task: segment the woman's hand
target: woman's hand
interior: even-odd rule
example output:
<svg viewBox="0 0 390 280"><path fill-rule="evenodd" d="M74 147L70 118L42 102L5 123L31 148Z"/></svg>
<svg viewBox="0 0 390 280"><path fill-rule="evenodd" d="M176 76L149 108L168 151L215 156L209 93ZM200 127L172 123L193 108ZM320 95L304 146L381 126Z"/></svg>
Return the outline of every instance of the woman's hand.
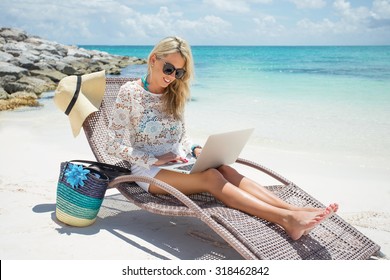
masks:
<svg viewBox="0 0 390 280"><path fill-rule="evenodd" d="M185 163L189 161L188 160L184 158L180 157L175 154L171 152L168 153L160 156L156 156L156 158L159 160L153 165L160 166L170 162L175 162L180 161Z"/></svg>
<svg viewBox="0 0 390 280"><path fill-rule="evenodd" d="M202 148L200 147L196 147L193 152L195 156L196 159L201 153L202 151Z"/></svg>

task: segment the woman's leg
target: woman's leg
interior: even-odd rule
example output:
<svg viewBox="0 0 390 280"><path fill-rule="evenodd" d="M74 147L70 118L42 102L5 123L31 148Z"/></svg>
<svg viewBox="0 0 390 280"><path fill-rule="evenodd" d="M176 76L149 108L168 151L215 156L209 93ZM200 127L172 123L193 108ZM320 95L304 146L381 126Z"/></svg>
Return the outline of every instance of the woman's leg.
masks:
<svg viewBox="0 0 390 280"><path fill-rule="evenodd" d="M263 186L252 180L242 175L233 168L226 165L224 165L217 169L224 177L227 180L234 185L247 192L251 194L261 200L276 207L291 210L300 211L298 210L314 211L316 212L323 211L323 209L316 208L300 207L295 206L288 203L278 197L273 193L267 189ZM332 209L335 213L338 207L337 204L331 204Z"/></svg>
<svg viewBox="0 0 390 280"><path fill-rule="evenodd" d="M209 192L228 206L259 217L282 226L292 239L297 240L303 235L305 231L311 228L322 221L331 211L330 207L319 212L303 211L294 211L274 206L258 198L245 190L238 188L227 180L217 169L210 169L200 173L187 175L166 170L162 170L154 177L173 186L185 194L192 194L202 192ZM152 185L148 188L151 193L165 193L156 186Z"/></svg>

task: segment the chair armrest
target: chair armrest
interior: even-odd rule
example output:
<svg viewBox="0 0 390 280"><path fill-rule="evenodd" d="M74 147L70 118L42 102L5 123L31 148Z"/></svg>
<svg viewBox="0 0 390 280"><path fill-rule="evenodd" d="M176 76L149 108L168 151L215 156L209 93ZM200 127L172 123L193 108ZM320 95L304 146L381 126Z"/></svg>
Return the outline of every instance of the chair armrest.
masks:
<svg viewBox="0 0 390 280"><path fill-rule="evenodd" d="M237 163L251 167L260 171L272 177L285 185L289 185L294 183L290 181L279 174L270 169L266 167L249 160L239 158L236 160L236 164Z"/></svg>
<svg viewBox="0 0 390 280"><path fill-rule="evenodd" d="M211 217L204 211L195 203L187 196L175 188L168 184L164 182L154 178L146 176L125 175L123 176L119 176L110 182L108 187L111 188L115 187L117 184L133 182L143 182L155 185L156 186L165 191L177 199L194 212L197 217L204 221L211 219Z"/></svg>

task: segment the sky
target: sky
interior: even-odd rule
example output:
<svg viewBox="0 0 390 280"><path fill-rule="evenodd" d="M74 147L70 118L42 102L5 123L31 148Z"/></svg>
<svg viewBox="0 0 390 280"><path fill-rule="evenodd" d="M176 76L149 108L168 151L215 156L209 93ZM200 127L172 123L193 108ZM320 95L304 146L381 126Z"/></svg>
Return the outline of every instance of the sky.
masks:
<svg viewBox="0 0 390 280"><path fill-rule="evenodd" d="M0 0L0 27L12 27L21 29L32 35L63 44L88 45L153 45L163 37L175 35L183 37L192 45L390 45L390 0L216 0L56 0Z"/></svg>

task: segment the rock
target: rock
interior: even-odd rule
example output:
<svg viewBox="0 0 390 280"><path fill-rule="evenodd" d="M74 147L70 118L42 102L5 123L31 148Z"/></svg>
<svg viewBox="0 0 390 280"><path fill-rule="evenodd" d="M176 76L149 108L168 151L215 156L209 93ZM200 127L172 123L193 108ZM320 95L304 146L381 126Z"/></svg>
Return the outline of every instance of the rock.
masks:
<svg viewBox="0 0 390 280"><path fill-rule="evenodd" d="M39 45L36 48L36 50L43 52L45 52L56 55L60 56L60 52L57 49L55 45L51 45L43 43Z"/></svg>
<svg viewBox="0 0 390 280"><path fill-rule="evenodd" d="M32 88L31 92L37 95L39 95L43 92L49 91L50 90L54 90L56 87L56 83L48 79L42 79L38 77L33 77L25 76L23 77L17 81L20 84L24 84L32 87Z"/></svg>
<svg viewBox="0 0 390 280"><path fill-rule="evenodd" d="M14 56L8 53L1 51L0 52L0 63L1 61L4 62L9 62L14 59Z"/></svg>
<svg viewBox="0 0 390 280"><path fill-rule="evenodd" d="M7 40L7 39L10 40L11 39L17 41L22 41L28 38L27 34L23 31L19 29L13 28L0 28L0 37L1 37Z"/></svg>
<svg viewBox="0 0 390 280"><path fill-rule="evenodd" d="M47 62L43 60L40 60L40 61L34 64L35 65L35 69L33 69L33 70L37 69L35 70L55 70L55 68L49 63L51 62ZM31 75L31 70L30 73Z"/></svg>
<svg viewBox="0 0 390 280"><path fill-rule="evenodd" d="M26 97L13 97L15 98L10 98L6 100L0 100L0 111L6 110L10 110L23 106L28 106L35 107L40 106L40 105L36 98Z"/></svg>
<svg viewBox="0 0 390 280"><path fill-rule="evenodd" d="M31 52L22 55L21 57L24 57L29 60L35 63L39 63L41 59L40 54L34 54L34 52L30 51Z"/></svg>
<svg viewBox="0 0 390 280"><path fill-rule="evenodd" d="M77 70L73 67L72 66L65 63L61 61L56 64L56 69L62 73L66 74L67 75L73 75L77 74Z"/></svg>
<svg viewBox="0 0 390 280"><path fill-rule="evenodd" d="M33 99L37 99L37 97L34 93L23 91L20 91L16 92L10 95L9 98L18 98Z"/></svg>
<svg viewBox="0 0 390 280"><path fill-rule="evenodd" d="M28 74L28 70L24 68L16 66L7 62L1 62L0 60L0 77L2 77L8 75L14 76L20 78L24 75L26 75Z"/></svg>
<svg viewBox="0 0 390 280"><path fill-rule="evenodd" d="M34 70L30 71L31 74L35 76L42 76L47 77L53 81L55 82L59 82L62 78L66 77L67 75L60 72L56 70L47 69L44 69L40 70Z"/></svg>
<svg viewBox="0 0 390 280"><path fill-rule="evenodd" d="M24 53L28 52L30 48L30 45L29 45L24 42L7 42L7 43L3 45L3 51L13 55L13 56L17 57Z"/></svg>
<svg viewBox="0 0 390 280"><path fill-rule="evenodd" d="M7 84L8 83L15 82L18 78L15 76L10 75L6 75L0 78L0 87L5 87L3 86Z"/></svg>
<svg viewBox="0 0 390 280"><path fill-rule="evenodd" d="M80 75L105 70L107 74L120 75L121 69L129 65L146 63L146 60L141 59L134 57L112 55L106 52L94 50L88 50L74 46L69 46L46 40L36 36L31 36L22 30L13 28L2 27L0 30L0 100L2 103L0 110L14 108L19 105L28 104L35 106L37 101L31 102L31 96L18 94L17 96L12 96L16 92L26 92L39 96L42 92L55 89L59 81L63 78L69 75ZM13 104L9 106L3 102L9 102Z"/></svg>
<svg viewBox="0 0 390 280"><path fill-rule="evenodd" d="M3 50L3 46L6 42L4 38L0 37L0 50Z"/></svg>
<svg viewBox="0 0 390 280"><path fill-rule="evenodd" d="M78 49L75 47L70 47L68 50L67 55L69 56L73 56L79 58L90 58L93 56L84 49Z"/></svg>
<svg viewBox="0 0 390 280"><path fill-rule="evenodd" d="M147 60L145 59L137 58L133 58L133 59L129 65L133 64L138 65L146 64L147 62Z"/></svg>
<svg viewBox="0 0 390 280"><path fill-rule="evenodd" d="M15 58L17 66L24 68L28 70L39 69L39 67L35 65L34 61L29 59L27 56L22 54L22 55L16 58ZM34 59L31 55L30 57L33 59ZM36 59L35 62L37 61ZM38 60L39 62L39 59Z"/></svg>
<svg viewBox="0 0 390 280"><path fill-rule="evenodd" d="M121 71L122 70L118 67L112 67L105 69L106 71L106 73L113 75L120 75Z"/></svg>
<svg viewBox="0 0 390 280"><path fill-rule="evenodd" d="M11 94L16 92L23 91L27 91L29 92L33 90L33 87L27 84L20 83L15 81L16 82L11 82L6 84L3 86L5 91Z"/></svg>
<svg viewBox="0 0 390 280"><path fill-rule="evenodd" d="M4 87L0 87L0 100L4 100L9 98L9 96L7 92L2 88Z"/></svg>

